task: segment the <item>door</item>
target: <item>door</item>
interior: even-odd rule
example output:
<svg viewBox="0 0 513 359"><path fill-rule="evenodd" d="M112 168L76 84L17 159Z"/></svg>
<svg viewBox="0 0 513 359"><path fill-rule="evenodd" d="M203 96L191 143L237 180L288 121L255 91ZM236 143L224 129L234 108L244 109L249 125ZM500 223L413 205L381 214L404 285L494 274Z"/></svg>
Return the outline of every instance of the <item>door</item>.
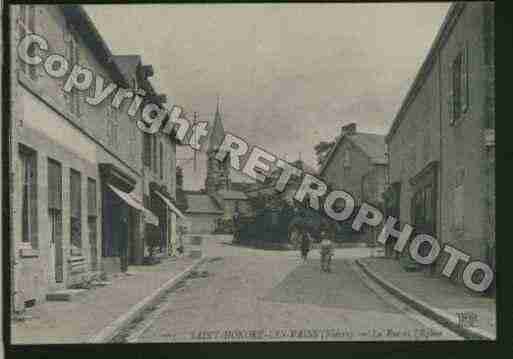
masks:
<svg viewBox="0 0 513 359"><path fill-rule="evenodd" d="M63 249L62 242L63 238L62 217L62 176L61 165L56 161L48 159L48 208L50 232L49 255L48 259L49 279L50 283L62 283L64 275L63 254Z"/></svg>
<svg viewBox="0 0 513 359"><path fill-rule="evenodd" d="M93 271L97 271L98 269L98 260L97 237L97 222L96 217L91 216L88 218L89 240L90 250L91 266L91 270Z"/></svg>
<svg viewBox="0 0 513 359"><path fill-rule="evenodd" d="M55 209L49 209L50 228L51 234L50 233L49 265L49 269L50 281L54 283L63 283L63 261L62 238L62 217L61 212Z"/></svg>

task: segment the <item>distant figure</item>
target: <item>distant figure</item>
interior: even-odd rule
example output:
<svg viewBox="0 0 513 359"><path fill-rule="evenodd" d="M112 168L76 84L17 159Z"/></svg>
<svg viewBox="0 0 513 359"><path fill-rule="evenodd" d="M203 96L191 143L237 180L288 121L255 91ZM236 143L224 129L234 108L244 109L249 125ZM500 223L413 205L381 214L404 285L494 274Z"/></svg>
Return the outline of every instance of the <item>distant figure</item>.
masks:
<svg viewBox="0 0 513 359"><path fill-rule="evenodd" d="M321 258L321 270L327 272L331 272L331 260L334 254L332 241L326 236L322 236L324 237L320 244Z"/></svg>
<svg viewBox="0 0 513 359"><path fill-rule="evenodd" d="M236 243L240 242L240 213L237 207L235 210L232 218L233 226L233 242Z"/></svg>
<svg viewBox="0 0 513 359"><path fill-rule="evenodd" d="M310 237L310 235L306 229L307 228L303 228L301 232L301 242L300 244L301 256L304 262L308 261L307 260L308 253L310 249L311 242Z"/></svg>

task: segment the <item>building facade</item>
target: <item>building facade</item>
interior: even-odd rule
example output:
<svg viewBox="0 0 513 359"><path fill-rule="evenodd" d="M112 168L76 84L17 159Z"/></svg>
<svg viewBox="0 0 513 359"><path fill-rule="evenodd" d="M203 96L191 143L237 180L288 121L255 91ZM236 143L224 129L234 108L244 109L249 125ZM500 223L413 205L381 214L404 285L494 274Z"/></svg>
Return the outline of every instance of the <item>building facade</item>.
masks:
<svg viewBox="0 0 513 359"><path fill-rule="evenodd" d="M386 195L390 200L388 207L390 213L399 217L401 222L413 224L417 231L432 234L442 243L448 243L470 255L474 259L487 260L493 264L495 232L494 145L494 96L493 3L478 2L470 3L461 2L452 5L433 44L400 109L386 138L390 159L390 187ZM461 276L461 265L457 265L455 280ZM438 264L445 262L442 257Z"/></svg>
<svg viewBox="0 0 513 359"><path fill-rule="evenodd" d="M148 221L157 224L151 211L143 206L142 199L146 191L142 155L142 133L128 114L129 101L124 101L118 109L111 107L112 95L98 105L90 105L85 98L95 96L95 85L100 75L105 84L114 83L123 88L132 88L131 79L113 60L113 55L83 8L77 5L17 5L11 7L11 133L10 157L11 215L11 245L13 309L19 310L28 305L45 300L47 294L74 286L88 276L98 272L126 270L130 257L141 252L144 223ZM31 48L27 51L39 54L44 59L51 53L61 54L71 65L65 77L51 77L42 65L28 65L17 57L16 46L25 35L32 32L45 38L49 45L48 51ZM84 91L63 92L65 82L74 63L91 69L95 77L90 88ZM165 160L169 190L173 190L173 160ZM169 148L163 156L174 157L174 152Z"/></svg>
<svg viewBox="0 0 513 359"><path fill-rule="evenodd" d="M387 160L385 140L385 136L376 134L357 132L356 124L352 123L341 128L341 133L320 169L319 174L331 190L342 190L351 194L355 201L355 206L359 206L364 202L371 204L379 209L383 209L383 197L387 184ZM367 228L363 238L373 242L377 236L377 231ZM348 230L347 233L357 234ZM349 220L344 224L349 225Z"/></svg>

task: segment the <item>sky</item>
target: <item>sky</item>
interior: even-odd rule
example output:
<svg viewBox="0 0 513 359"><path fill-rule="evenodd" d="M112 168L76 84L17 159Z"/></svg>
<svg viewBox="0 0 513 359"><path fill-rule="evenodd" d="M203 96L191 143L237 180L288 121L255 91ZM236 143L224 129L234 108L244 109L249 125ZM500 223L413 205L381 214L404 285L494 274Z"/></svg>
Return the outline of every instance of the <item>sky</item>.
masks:
<svg viewBox="0 0 513 359"><path fill-rule="evenodd" d="M403 99L430 47L449 7L449 3L390 3L382 4L358 3L296 4L215 4L89 5L84 6L114 54L140 54L145 64L152 64L156 73L151 80L155 88L168 96L168 105L179 104L187 113L198 112L200 121L213 118L218 94L225 129L282 158L292 161L300 158L314 167L316 163L313 147L319 142L332 140L340 131L340 127L351 122L357 123L358 131L386 134ZM192 157L182 148L178 155L178 159Z"/></svg>

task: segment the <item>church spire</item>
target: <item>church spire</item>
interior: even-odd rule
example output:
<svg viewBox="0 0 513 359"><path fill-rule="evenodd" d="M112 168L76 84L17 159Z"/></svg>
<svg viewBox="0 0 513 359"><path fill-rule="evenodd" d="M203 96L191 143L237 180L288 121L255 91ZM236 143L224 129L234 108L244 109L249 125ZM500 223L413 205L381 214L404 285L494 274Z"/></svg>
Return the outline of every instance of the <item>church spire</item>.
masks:
<svg viewBox="0 0 513 359"><path fill-rule="evenodd" d="M217 99L216 114L215 113L216 118L219 118L220 116L220 97L218 93L217 95Z"/></svg>

